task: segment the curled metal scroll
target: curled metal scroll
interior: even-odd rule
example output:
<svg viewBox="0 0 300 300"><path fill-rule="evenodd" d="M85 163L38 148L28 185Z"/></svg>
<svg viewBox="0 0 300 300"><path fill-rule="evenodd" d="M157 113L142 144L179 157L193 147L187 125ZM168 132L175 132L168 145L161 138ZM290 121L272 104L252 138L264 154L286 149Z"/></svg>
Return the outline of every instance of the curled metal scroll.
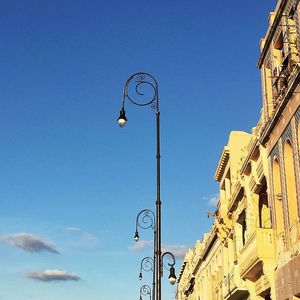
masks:
<svg viewBox="0 0 300 300"><path fill-rule="evenodd" d="M140 289L140 298L141 300L143 295L144 296L149 295L151 300L151 288L147 285L143 285Z"/></svg>
<svg viewBox="0 0 300 300"><path fill-rule="evenodd" d="M174 267L174 266L176 262L175 257L171 252L164 252L162 255L162 263L164 267L168 270L170 270L170 268ZM164 263L164 260L165 256L169 256L167 257L171 258L171 262Z"/></svg>
<svg viewBox="0 0 300 300"><path fill-rule="evenodd" d="M154 269L154 263L153 258L149 257L144 257L141 262L140 272L142 272L142 270L147 271L153 271Z"/></svg>
<svg viewBox="0 0 300 300"><path fill-rule="evenodd" d="M138 226L139 227L143 229L147 229L150 228L154 229L155 225L155 216L152 210L148 209L143 209L145 210L140 211L136 219L136 231L138 230Z"/></svg>
<svg viewBox="0 0 300 300"><path fill-rule="evenodd" d="M148 73L143 72L139 72L134 74L128 78L125 84L123 94L123 107L124 105L125 97L134 104L140 106L145 106L149 105L153 108L158 108L158 85L156 80L153 76ZM148 90L149 86L151 91ZM144 93L146 89L147 93Z"/></svg>

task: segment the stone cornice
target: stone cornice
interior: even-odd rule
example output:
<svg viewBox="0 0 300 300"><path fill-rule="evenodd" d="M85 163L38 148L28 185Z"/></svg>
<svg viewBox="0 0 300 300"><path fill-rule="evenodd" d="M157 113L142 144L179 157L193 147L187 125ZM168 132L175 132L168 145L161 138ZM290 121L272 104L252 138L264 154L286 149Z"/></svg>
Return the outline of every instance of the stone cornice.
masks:
<svg viewBox="0 0 300 300"><path fill-rule="evenodd" d="M225 146L222 153L215 172L214 179L217 181L221 181L223 174L229 159L229 152L230 152L228 147L226 146Z"/></svg>

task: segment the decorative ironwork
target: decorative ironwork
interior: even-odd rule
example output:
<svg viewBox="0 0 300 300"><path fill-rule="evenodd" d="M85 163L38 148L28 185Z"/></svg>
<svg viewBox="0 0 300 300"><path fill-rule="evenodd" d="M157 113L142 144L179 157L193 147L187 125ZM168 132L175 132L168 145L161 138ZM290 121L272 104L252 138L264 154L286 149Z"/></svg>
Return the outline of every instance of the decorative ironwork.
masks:
<svg viewBox="0 0 300 300"><path fill-rule="evenodd" d="M147 285L143 285L142 287L141 285L140 292L140 296L139 300L140 300L144 299L141 297L144 296L149 295L150 299L151 300L151 288Z"/></svg>
<svg viewBox="0 0 300 300"><path fill-rule="evenodd" d="M169 272L170 270L170 269L172 266L173 268L176 262L174 255L170 252L164 252L162 255L162 266L164 266ZM164 263L164 257L167 256L170 258L171 258L171 262Z"/></svg>
<svg viewBox="0 0 300 300"><path fill-rule="evenodd" d="M139 72L134 74L128 78L125 84L123 94L123 107L126 98L131 102L136 105L141 106L145 106L149 105L153 108L157 108L158 104L158 85L156 79L151 75L147 73L143 72ZM135 95L132 94L134 91Z"/></svg>
<svg viewBox="0 0 300 300"><path fill-rule="evenodd" d="M139 278L141 281L143 277L142 272L143 270L147 272L150 271L154 272L154 262L153 258L149 257L144 257L141 262L140 269Z"/></svg>
<svg viewBox="0 0 300 300"><path fill-rule="evenodd" d="M138 229L139 227L143 229L152 228L154 231L154 245L153 266L154 264L153 273L153 286L152 290L153 296L153 300L161 300L161 281L163 265L162 260L164 256L169 254L173 258L172 262L167 264L170 272L169 280L171 284L175 284L176 280L174 265L175 265L175 257L169 252L167 252L162 255L161 250L161 210L160 187L160 158L161 160L160 151L160 113L159 108L158 85L156 79L148 73L142 72L138 72L129 77L125 83L123 91L122 105L118 121L119 126L123 128L128 121L126 116L125 107L125 100L127 99L134 104L138 106L145 106L150 105L151 107L156 109L156 184L156 197L155 208L156 206L155 215L150 209L145 209L138 214L136 221L136 229L134 237L135 241L139 241L139 236ZM150 299L151 300L151 294L149 291ZM139 300L142 300L141 295ZM133 95L134 92L135 98Z"/></svg>
<svg viewBox="0 0 300 300"><path fill-rule="evenodd" d="M153 211L149 209L145 209L141 211L140 211L136 218L136 226L134 238L136 242L137 240L138 242L139 238L138 228L146 229L150 228L154 230L155 228L155 216Z"/></svg>
<svg viewBox="0 0 300 300"><path fill-rule="evenodd" d="M161 277L163 274L163 265L169 272L169 277L168 277L170 284L174 285L176 283L176 279L177 279L175 274L175 270L174 266L176 262L175 257L171 252L164 252L161 257ZM171 258L171 262L169 262L166 264L164 264L164 257L167 256L170 258Z"/></svg>

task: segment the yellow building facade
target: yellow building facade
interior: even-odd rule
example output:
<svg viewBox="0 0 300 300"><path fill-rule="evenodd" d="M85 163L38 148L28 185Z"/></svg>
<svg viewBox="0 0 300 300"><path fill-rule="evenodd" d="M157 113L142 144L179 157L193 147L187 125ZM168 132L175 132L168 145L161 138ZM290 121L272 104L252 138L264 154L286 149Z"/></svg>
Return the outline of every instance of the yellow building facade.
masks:
<svg viewBox="0 0 300 300"><path fill-rule="evenodd" d="M300 299L300 123L300 50L300 7L299 0L279 0L274 12L269 15L269 27L265 37L260 44L261 52L257 66L261 71L263 104L261 117L251 133L232 131L224 148L215 172L215 178L219 183L220 196L217 208L213 215L214 221L211 229L185 256L178 279L177 300L239 300L254 299L291 300Z"/></svg>

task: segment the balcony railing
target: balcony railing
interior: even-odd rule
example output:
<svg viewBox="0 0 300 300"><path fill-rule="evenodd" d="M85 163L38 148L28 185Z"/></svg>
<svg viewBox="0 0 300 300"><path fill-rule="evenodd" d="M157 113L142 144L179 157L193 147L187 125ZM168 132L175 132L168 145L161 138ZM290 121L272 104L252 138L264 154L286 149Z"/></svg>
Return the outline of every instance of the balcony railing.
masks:
<svg viewBox="0 0 300 300"><path fill-rule="evenodd" d="M230 270L232 271L228 273L227 276L224 277L223 286L223 295L226 299L226 296L231 293L233 293L231 292L237 288L237 287L234 281L234 270Z"/></svg>
<svg viewBox="0 0 300 300"><path fill-rule="evenodd" d="M294 74L295 68L297 64L291 54L288 54L285 58L281 66L281 68L279 74L274 74L278 76L274 76L275 79L273 83L274 104L275 108L282 99L283 99L286 92L288 88L290 81Z"/></svg>
<svg viewBox="0 0 300 300"><path fill-rule="evenodd" d="M262 275L255 283L255 289L256 295L260 295L263 292L270 288L270 283L268 279L265 275Z"/></svg>
<svg viewBox="0 0 300 300"><path fill-rule="evenodd" d="M281 66L280 72L278 73L275 68L274 70L277 73L273 75L278 75L273 77L275 78L273 85L274 89L273 90L275 98L275 106L278 102L278 101L282 100L282 96L283 96L287 88L288 84L288 79L291 72L290 68L289 67L289 62L290 56L287 56L284 60Z"/></svg>
<svg viewBox="0 0 300 300"><path fill-rule="evenodd" d="M248 295L248 292L247 287L245 281L241 280L241 279L238 273L238 268L236 267L230 271L224 278L222 286L223 286L223 299L229 300L234 299L241 299L241 297Z"/></svg>
<svg viewBox="0 0 300 300"><path fill-rule="evenodd" d="M271 229L257 228L256 232L253 233L244 246L241 250L240 257L240 267L241 277L247 279L254 280L262 268L262 263L266 260L274 259L275 255L274 243L273 236L273 230Z"/></svg>

